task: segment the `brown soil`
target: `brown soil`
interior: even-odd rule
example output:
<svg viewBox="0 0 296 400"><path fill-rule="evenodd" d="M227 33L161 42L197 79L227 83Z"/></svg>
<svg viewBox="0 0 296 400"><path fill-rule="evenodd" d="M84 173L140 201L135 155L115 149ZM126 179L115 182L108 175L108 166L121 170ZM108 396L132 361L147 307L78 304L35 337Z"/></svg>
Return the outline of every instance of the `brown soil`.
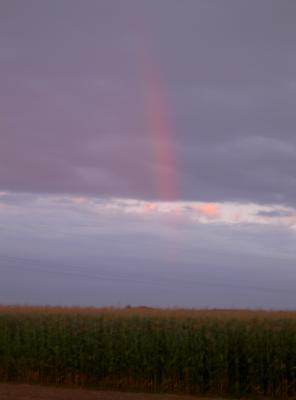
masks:
<svg viewBox="0 0 296 400"><path fill-rule="evenodd" d="M0 384L0 399L3 400L197 400L197 397L187 396L168 395L154 394L129 393L106 391L99 391L79 389L57 388L33 385L21 384Z"/></svg>

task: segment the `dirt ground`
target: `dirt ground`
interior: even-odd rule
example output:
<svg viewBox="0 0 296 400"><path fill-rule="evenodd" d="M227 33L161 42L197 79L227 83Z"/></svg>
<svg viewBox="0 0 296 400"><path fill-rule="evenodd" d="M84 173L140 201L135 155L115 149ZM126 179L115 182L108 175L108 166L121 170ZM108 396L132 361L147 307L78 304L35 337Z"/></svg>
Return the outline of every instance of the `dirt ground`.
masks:
<svg viewBox="0 0 296 400"><path fill-rule="evenodd" d="M69 389L48 387L22 384L0 384L0 400L197 400L198 397L186 396L151 394L127 393L107 391L100 391L77 389Z"/></svg>

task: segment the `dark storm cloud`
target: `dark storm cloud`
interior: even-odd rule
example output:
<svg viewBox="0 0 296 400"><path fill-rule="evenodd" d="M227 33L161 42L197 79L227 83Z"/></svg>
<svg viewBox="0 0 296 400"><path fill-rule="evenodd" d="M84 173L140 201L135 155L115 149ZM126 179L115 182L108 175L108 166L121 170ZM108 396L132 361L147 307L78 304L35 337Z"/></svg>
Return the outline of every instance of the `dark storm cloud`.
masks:
<svg viewBox="0 0 296 400"><path fill-rule="evenodd" d="M296 122L295 111L296 89L296 3L288 0L258 0L175 1L171 0L153 1L33 1L2 0L0 6L0 124L0 189L25 192L88 193L98 195L143 198L158 198L157 181L163 169L168 169L166 176L178 181L176 198L212 201L255 201L296 205L295 176L296 146ZM150 68L156 70L161 80L156 90L167 102L175 163L167 165L167 159L156 159L158 140L150 131L145 100L145 71Z"/></svg>

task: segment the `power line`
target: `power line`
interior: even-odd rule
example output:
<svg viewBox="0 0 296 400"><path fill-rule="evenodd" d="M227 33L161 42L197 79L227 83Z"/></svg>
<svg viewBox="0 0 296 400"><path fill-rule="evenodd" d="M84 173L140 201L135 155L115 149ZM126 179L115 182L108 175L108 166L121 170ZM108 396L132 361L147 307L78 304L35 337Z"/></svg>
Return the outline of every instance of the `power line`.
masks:
<svg viewBox="0 0 296 400"><path fill-rule="evenodd" d="M296 295L296 290L283 289L257 286L226 283L214 283L210 282L181 279L174 277L165 277L161 276L145 277L132 276L125 274L113 273L109 271L98 273L89 272L84 268L78 266L61 263L55 263L59 269L61 266L67 268L64 270L56 269L52 260L50 266L44 266L44 261L23 257L0 255L0 268L4 269L11 268L1 262L17 262L19 265L13 265L13 268L28 269L35 271L59 275L72 276L95 279L101 281L115 281L149 285L155 285L160 286L164 285L177 284L189 288L221 288L225 289L258 291L268 293L272 293ZM32 265L28 265L29 262Z"/></svg>

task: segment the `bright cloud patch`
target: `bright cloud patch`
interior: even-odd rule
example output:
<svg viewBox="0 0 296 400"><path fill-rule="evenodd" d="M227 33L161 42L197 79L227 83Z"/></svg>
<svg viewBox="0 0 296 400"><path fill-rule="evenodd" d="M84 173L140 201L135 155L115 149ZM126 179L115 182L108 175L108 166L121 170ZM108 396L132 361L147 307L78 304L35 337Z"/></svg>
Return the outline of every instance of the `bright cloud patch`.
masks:
<svg viewBox="0 0 296 400"><path fill-rule="evenodd" d="M133 199L84 197L78 196L47 196L43 195L37 196L33 196L29 194L16 194L5 192L0 192L0 208L7 210L15 210L25 204L27 206L31 203L35 208L40 210L61 209L71 209L77 211L90 213L94 215L131 215L141 218L164 218L195 223L211 224L215 223L224 224L260 224L284 226L291 228L296 229L296 210L292 208L281 205L264 205L252 203L233 203L227 202L223 203L193 202L151 202Z"/></svg>
<svg viewBox="0 0 296 400"><path fill-rule="evenodd" d="M220 208L218 204L212 203L201 203L197 204L193 204L192 207L193 209L198 211L200 214L209 218L217 218L220 214L219 209L220 211Z"/></svg>

